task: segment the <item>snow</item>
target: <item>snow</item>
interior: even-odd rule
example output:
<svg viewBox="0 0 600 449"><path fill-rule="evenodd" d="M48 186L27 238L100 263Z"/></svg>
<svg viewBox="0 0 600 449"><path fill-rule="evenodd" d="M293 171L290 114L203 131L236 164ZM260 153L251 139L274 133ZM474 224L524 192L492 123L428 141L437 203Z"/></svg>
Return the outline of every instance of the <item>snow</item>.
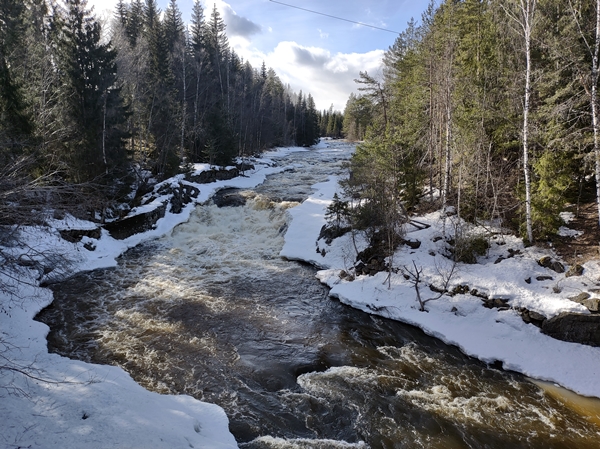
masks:
<svg viewBox="0 0 600 449"><path fill-rule="evenodd" d="M357 251L367 247L363 236L344 235L328 245L317 237L325 221L325 211L338 189L338 180L332 176L328 181L315 185L313 194L300 205L290 210L290 224L280 256L290 259L307 261L319 267L318 278L331 287L330 295L356 308L411 324L485 362L501 361L504 367L537 379L554 382L583 395L600 397L600 349L556 340L542 334L537 327L523 322L514 309L522 306L550 318L563 311L588 312L582 306L567 299L597 282L600 277L600 262L586 262L584 276L568 278L541 267L536 262L543 254L534 248L525 248L518 238L498 234L487 255L473 265L458 264L451 280L451 285L467 285L494 298L507 299L512 308L504 311L482 308L480 299L470 295L445 296L426 304L427 313L419 311L413 286L399 273L387 278L387 273L357 277L354 281L340 280L339 273L352 267ZM47 326L33 320L34 316L52 301L51 291L39 287L39 269L23 267L18 275L27 283L2 280L18 289L11 301L5 297L0 304L10 305L0 316L0 355L37 378L28 378L14 371L0 370L0 447L63 448L177 448L181 447L236 448L237 444L228 429L228 420L222 409L187 396L160 395L145 390L120 368L79 362L48 353L46 345ZM86 237L76 244L61 239L58 230L71 229L94 230L95 224L66 216L63 220L47 219L49 227L24 227L19 230L23 245L3 249L4 253L27 254L31 260L43 253L52 253L71 263L50 273L49 277L85 270L115 266L117 257L129 248L171 232L175 226L188 220L196 204L205 203L219 188L251 188L263 182L268 175L286 170L279 160L292 152L308 150L303 148L281 148L249 161L256 167L238 178L206 184L190 184L200 189L200 195L177 215L167 212L152 230L117 241L104 230L99 240ZM432 226L424 231L408 226L408 237L423 242L417 251L402 246L393 257L393 266L422 267L424 282L442 285L443 275L453 268L443 256L443 240L435 241L441 234L443 220L437 212L417 219ZM141 213L163 204L170 196L164 195L130 213ZM448 217L445 228L460 227L472 233L480 232ZM507 257L508 248L515 250L514 256L498 261L500 256ZM211 168L207 164L193 167L197 172ZM181 176L167 181L176 184L184 182ZM537 276L552 276L553 280L537 281ZM87 250L84 245L91 243L97 248L93 251ZM322 141L318 148L327 148L331 143ZM423 288L424 299L434 294ZM298 446L303 447L305 441L297 440Z"/></svg>
<svg viewBox="0 0 600 449"><path fill-rule="evenodd" d="M384 316L419 327L427 333L461 349L464 353L489 363L499 361L505 369L516 371L530 377L555 383L586 396L600 397L600 348L560 341L542 334L539 328L522 320L516 309L522 307L550 318L562 312L590 313L584 306L567 299L596 285L600 279L600 260L584 263L584 277L568 277L540 266L536 261L546 254L534 247L525 248L521 239L497 232L487 253L474 264L456 264L448 289L464 284L491 298L508 300L509 310L489 309L482 306L482 300L470 294L445 295L425 305L426 312L420 311L414 287L400 272L390 277L386 271L372 276L359 276L353 280L340 279L340 272L351 268L356 256L356 247L359 251L365 248L366 241L357 234L354 243L348 234L336 239L329 245L318 238L321 227L326 223L325 212L339 186L333 176L329 181L315 185L315 193L303 203L290 211L292 220L285 237L285 243L281 255L289 259L307 261L321 268L316 277L331 288L330 295L351 306L372 314ZM453 270L450 260L442 255L445 243L441 239L444 221L438 212L414 218L431 226L423 231L407 225L407 239L422 241L421 246L415 250L402 245L393 256L393 266L397 268L407 267L414 271L414 265L423 270L421 292L424 300L437 295L424 286L430 283L442 288L445 276ZM450 217L445 220L446 230L456 229L475 235L483 231ZM536 280L541 276L551 276L551 280Z"/></svg>
<svg viewBox="0 0 600 449"><path fill-rule="evenodd" d="M189 396L160 395L146 390L133 381L127 373L118 367L94 365L47 353L46 336L49 329L45 324L32 320L39 311L52 302L51 290L36 287L42 279L38 268L21 268L20 283L4 276L2 281L15 289L13 298L3 291L4 314L0 307L0 365L10 359L13 368L25 370L36 378L28 378L13 370L0 370L0 448L26 447L50 449L83 447L88 448L237 448L237 443L228 429L228 418L219 406L201 402ZM163 182L174 185L185 183L201 189L198 197L178 214L166 213L152 230L116 241L104 229L100 239L85 237L79 243L70 243L60 237L59 230L94 230L96 224L67 215L63 219L47 218L48 227L19 227L21 245L3 249L4 253L13 255L26 254L28 259L35 260L51 253L57 258L56 268L46 279L80 271L116 266L118 256L135 245L171 232L175 226L188 220L195 206L208 200L217 190L230 187L251 188L263 183L266 176L288 169L274 160L296 151L308 151L303 148L282 148L266 154L263 158L249 160L255 168L232 180L201 184L189 183L180 175ZM165 195L130 212L130 216L150 211L171 198ZM211 168L207 165L196 165L196 173ZM91 242L96 250L90 251L83 246Z"/></svg>

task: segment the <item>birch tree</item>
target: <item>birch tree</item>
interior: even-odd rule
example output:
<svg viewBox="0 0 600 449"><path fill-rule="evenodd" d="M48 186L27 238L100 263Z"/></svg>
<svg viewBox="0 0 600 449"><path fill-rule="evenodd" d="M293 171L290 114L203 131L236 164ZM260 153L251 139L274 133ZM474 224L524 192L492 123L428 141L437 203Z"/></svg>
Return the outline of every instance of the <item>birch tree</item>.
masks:
<svg viewBox="0 0 600 449"><path fill-rule="evenodd" d="M516 5L516 11L511 8L503 7L508 16L517 24L522 34L523 39L526 63L525 76L525 86L523 100L523 114L522 137L523 159L523 168L525 184L526 229L528 241L533 243L531 196L531 178L529 158L529 118L530 108L532 71L531 54L532 32L534 23L537 0L519 0Z"/></svg>

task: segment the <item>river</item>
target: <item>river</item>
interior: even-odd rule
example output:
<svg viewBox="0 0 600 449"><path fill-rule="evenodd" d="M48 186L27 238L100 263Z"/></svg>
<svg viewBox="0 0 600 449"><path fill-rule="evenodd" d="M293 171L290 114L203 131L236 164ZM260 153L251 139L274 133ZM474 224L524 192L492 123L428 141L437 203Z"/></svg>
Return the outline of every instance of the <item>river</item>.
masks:
<svg viewBox="0 0 600 449"><path fill-rule="evenodd" d="M230 428L241 448L559 448L598 448L600 439L599 419L572 405L579 400L567 400L551 386L533 383L519 374L503 371L473 359L410 326L354 310L328 297L328 290L315 279L315 268L280 258L288 216L286 211L310 195L311 185L343 172L352 147L344 143L334 143L330 149L293 153L280 162L291 167L251 191L225 192L243 197L246 205L236 207L198 206L189 221L175 228L171 234L141 245L120 256L118 267L81 273L53 287L55 301L36 317L50 326L49 351L89 362L120 365L142 386L161 393L183 393L223 406L230 420Z"/></svg>

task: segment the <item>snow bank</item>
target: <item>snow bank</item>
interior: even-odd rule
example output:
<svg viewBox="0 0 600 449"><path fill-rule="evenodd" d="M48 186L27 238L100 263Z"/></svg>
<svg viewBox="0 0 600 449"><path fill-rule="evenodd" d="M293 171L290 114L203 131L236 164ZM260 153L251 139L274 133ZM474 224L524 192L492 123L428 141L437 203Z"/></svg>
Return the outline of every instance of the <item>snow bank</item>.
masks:
<svg viewBox="0 0 600 449"><path fill-rule="evenodd" d="M237 443L228 430L228 418L220 407L198 401L188 396L161 395L147 391L132 380L126 372L117 367L95 365L72 360L47 352L46 336L49 329L45 324L34 321L34 316L52 301L52 293L46 289L35 287L41 281L39 268L23 268L19 274L22 283L5 278L5 285L13 285L17 290L11 300L5 292L1 301L6 313L0 313L0 366L10 359L12 370L0 369L0 447L61 448L212 448L237 448ZM201 190L199 196L179 214L166 213L152 230L117 241L104 231L99 239L84 237L80 242L70 243L60 237L59 230L94 230L95 224L68 216L61 220L47 219L49 227L20 227L21 246L2 249L14 255L28 253L30 259L41 258L42 254L55 254L57 261L70 263L58 266L48 276L61 276L75 272L117 265L116 258L126 250L144 241L162 236L179 224L188 220L196 204L206 201L219 189L232 187L251 188L263 182L268 175L285 170L285 166L278 166L274 160L295 151L307 151L299 148L285 148L266 154L264 158L250 160L255 168L246 172L245 176L209 184L191 184ZM169 198L165 196L132 212L132 215L150 210ZM197 172L211 168L207 164L194 167ZM179 183L184 179L179 176L165 182ZM92 252L84 246L91 243L96 247ZM31 377L24 376L16 370L27 371Z"/></svg>
<svg viewBox="0 0 600 449"><path fill-rule="evenodd" d="M568 278L540 266L537 262L544 254L534 247L526 249L520 239L502 234L496 235L486 256L480 257L477 264L457 264L451 278L449 290L456 286L468 286L470 291L474 289L491 299L500 298L508 302L509 310L489 309L482 307L482 300L470 294L447 295L426 304L427 313L419 311L414 286L399 272L388 277L388 273L379 273L374 276L359 276L354 280L342 280L339 274L353 265L357 250L363 250L367 242L360 238L352 239L348 235L335 239L330 246L318 238L321 227L325 224L324 213L337 188L336 179L332 178L327 182L315 185L316 192L303 203L290 211L292 218L281 255L289 259L304 260L322 268L316 276L331 288L330 295L351 306L367 312L391 318L419 327L427 333L459 348L465 353L488 363L500 361L505 369L517 371L534 378L554 382L583 395L600 397L600 348L560 341L542 334L539 328L522 320L516 309L522 307L550 318L564 311L590 313L584 306L567 299L596 284L600 278L600 263L596 261L586 262L584 276ZM431 226L423 231L408 225L407 238L422 242L417 250L402 245L393 256L393 266L414 268L413 263L423 271L421 292L424 300L436 295L424 285L444 285L443 277L452 270L451 262L443 255L445 242L441 240L443 221L438 212L415 219ZM446 219L446 229L459 225L466 229L466 225ZM477 233L483 230L472 228L468 232Z"/></svg>

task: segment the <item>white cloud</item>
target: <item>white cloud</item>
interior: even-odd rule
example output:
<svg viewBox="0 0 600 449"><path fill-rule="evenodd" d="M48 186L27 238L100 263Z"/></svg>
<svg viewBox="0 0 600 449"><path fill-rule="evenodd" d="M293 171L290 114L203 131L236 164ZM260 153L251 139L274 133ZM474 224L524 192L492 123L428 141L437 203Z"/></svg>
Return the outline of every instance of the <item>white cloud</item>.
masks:
<svg viewBox="0 0 600 449"><path fill-rule="evenodd" d="M226 24L228 37L241 36L247 38L251 36L262 32L261 26L242 16L239 16L228 3L222 2L222 9L223 19Z"/></svg>

